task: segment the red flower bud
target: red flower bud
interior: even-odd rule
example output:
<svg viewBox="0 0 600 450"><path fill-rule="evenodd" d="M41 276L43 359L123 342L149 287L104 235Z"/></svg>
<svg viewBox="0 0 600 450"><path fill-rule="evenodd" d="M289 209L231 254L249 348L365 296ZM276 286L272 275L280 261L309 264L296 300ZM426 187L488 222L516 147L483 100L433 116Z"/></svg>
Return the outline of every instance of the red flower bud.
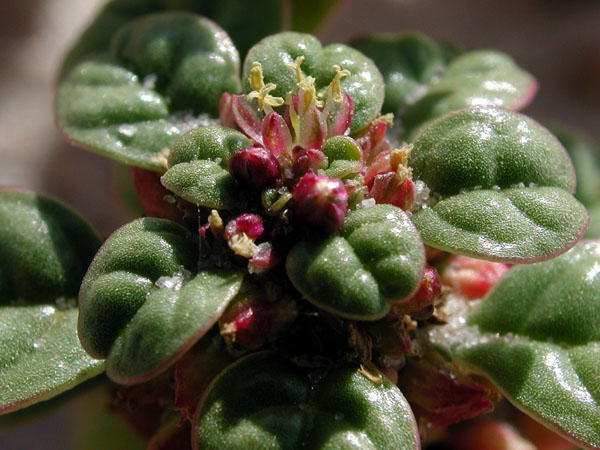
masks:
<svg viewBox="0 0 600 450"><path fill-rule="evenodd" d="M436 269L426 264L422 280L417 292L410 298L394 304L394 309L397 314L410 314L419 312L431 306L434 302L441 294L441 282L440 277Z"/></svg>
<svg viewBox="0 0 600 450"><path fill-rule="evenodd" d="M218 322L221 333L229 345L235 343L249 350L256 350L279 334L295 319L297 311L295 302L286 297L273 301L268 300L262 293L253 290L237 297L228 307Z"/></svg>
<svg viewBox="0 0 600 450"><path fill-rule="evenodd" d="M452 287L456 293L463 295L470 299L476 299L484 297L487 293L508 270L510 266L506 264L481 260L464 256L454 255L450 258L450 262L443 272L441 279L443 283Z"/></svg>
<svg viewBox="0 0 600 450"><path fill-rule="evenodd" d="M250 239L255 240L259 238L264 232L264 223L263 219L260 215L248 213L245 213L228 222L225 228L225 237L228 239L237 233L245 233Z"/></svg>
<svg viewBox="0 0 600 450"><path fill-rule="evenodd" d="M343 182L339 179L332 179L325 176L317 176L311 172L304 175L300 180L294 190L293 195L296 205L296 217L300 220L328 234L330 234L340 229L344 222L347 206L348 197Z"/></svg>
<svg viewBox="0 0 600 450"><path fill-rule="evenodd" d="M280 254L276 250L270 242L263 242L257 246L257 249L255 253L248 263L248 269L250 273L260 274L265 272L278 265L282 259Z"/></svg>
<svg viewBox="0 0 600 450"><path fill-rule="evenodd" d="M229 160L228 166L229 171L236 180L242 184L249 187L259 189L275 182L280 176L280 166L276 158L269 150L259 147L253 147L240 150L233 154Z"/></svg>

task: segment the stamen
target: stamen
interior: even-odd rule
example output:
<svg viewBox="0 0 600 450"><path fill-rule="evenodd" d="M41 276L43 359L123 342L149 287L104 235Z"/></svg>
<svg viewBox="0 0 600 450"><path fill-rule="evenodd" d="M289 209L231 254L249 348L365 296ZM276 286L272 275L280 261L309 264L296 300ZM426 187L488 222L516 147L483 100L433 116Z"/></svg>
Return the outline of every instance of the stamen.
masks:
<svg viewBox="0 0 600 450"><path fill-rule="evenodd" d="M396 172L400 182L403 182L412 177L412 169L408 165L408 158L413 148L412 144L407 145L399 149L395 149L391 150L390 155L390 165L392 169Z"/></svg>
<svg viewBox="0 0 600 450"><path fill-rule="evenodd" d="M213 209L209 217L208 216L208 221L211 231L216 238L222 238L224 234L224 223L217 210Z"/></svg>
<svg viewBox="0 0 600 450"><path fill-rule="evenodd" d="M341 90L341 81L342 79L351 75L350 71L346 69L342 70L339 65L334 65L333 68L336 72L335 76L327 88L323 92L319 94L319 97L323 97L326 95L331 96L335 102L340 103L343 101Z"/></svg>
<svg viewBox="0 0 600 450"><path fill-rule="evenodd" d="M258 62L253 62L251 70L250 82L253 89L247 96L248 102L255 98L258 102L259 108L268 114L268 113L272 112L272 108L282 106L285 100L281 97L275 97L269 94L272 91L276 89L276 85L273 83L264 84L264 78L262 69L262 65Z"/></svg>

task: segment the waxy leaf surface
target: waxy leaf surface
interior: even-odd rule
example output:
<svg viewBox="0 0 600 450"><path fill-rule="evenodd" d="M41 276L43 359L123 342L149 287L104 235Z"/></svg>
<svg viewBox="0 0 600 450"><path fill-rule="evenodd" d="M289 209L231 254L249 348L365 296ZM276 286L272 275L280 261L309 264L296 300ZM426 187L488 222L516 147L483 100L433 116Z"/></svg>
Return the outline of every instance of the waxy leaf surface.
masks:
<svg viewBox="0 0 600 450"><path fill-rule="evenodd" d="M50 305L35 305L12 307L6 306L0 307L0 414L12 411L55 396L104 371L104 363L89 356L81 346L77 334L77 309L59 310Z"/></svg>
<svg viewBox="0 0 600 450"><path fill-rule="evenodd" d="M308 370L299 368L269 353L258 353L246 357L229 367L214 381L200 406L193 435L195 448L212 449L260 448L269 449L289 449L298 448L317 449L352 448L371 449L388 448L412 450L420 448L417 427L409 405L398 388L386 378L382 384L375 384L360 373L355 367L334 368L317 382L310 378Z"/></svg>
<svg viewBox="0 0 600 450"><path fill-rule="evenodd" d="M89 224L75 212L61 202L29 191L0 189L0 305L34 303L55 303L59 298L74 299L77 295L81 281L89 264L100 245L99 237Z"/></svg>
<svg viewBox="0 0 600 450"><path fill-rule="evenodd" d="M407 215L401 209L388 205L376 205L372 207L353 211L347 216L339 236L302 241L292 248L287 257L287 272L291 281L307 300L319 307L344 317L361 320L375 320L384 316L390 308L390 302L404 299L412 294L420 283L425 260L423 246L419 236Z"/></svg>
<svg viewBox="0 0 600 450"><path fill-rule="evenodd" d="M237 183L228 171L215 162L203 160L198 160L187 163L181 163L169 169L161 178L161 183L168 189L187 201L203 206L220 209L229 209L235 206L238 199L239 187Z"/></svg>
<svg viewBox="0 0 600 450"><path fill-rule="evenodd" d="M147 14L174 11L184 11L201 15L214 21L228 33L242 55L246 53L251 46L265 36L278 32L287 27L286 20L291 20L291 29L306 32L310 32L327 16L338 1L334 0L294 0L290 2L283 0L263 0L254 8L249 8L238 0L151 0L111 0L102 10L82 35L66 57L61 72L64 76L77 63L86 58L101 56L108 51L112 36L122 26L134 19ZM289 16L290 11L285 9L291 4L291 18Z"/></svg>
<svg viewBox="0 0 600 450"><path fill-rule="evenodd" d="M235 271L215 270L206 270L195 275L188 281L184 281L180 287L158 289L151 292L146 301L119 335L111 348L107 362L107 374L114 380L121 383L134 384L148 378L153 374L170 365L181 356L214 325L230 301L234 297L241 285L243 273Z"/></svg>
<svg viewBox="0 0 600 450"><path fill-rule="evenodd" d="M173 144L168 159L168 169L161 179L162 184L170 190L186 200L199 205L219 209L225 209L233 207L238 199L239 187L227 170L229 158L237 151L252 146L252 142L241 133L232 129L220 126L206 126L194 130L184 135Z"/></svg>
<svg viewBox="0 0 600 450"><path fill-rule="evenodd" d="M350 45L373 59L385 79L385 98L383 112L403 113L409 105L413 104L421 97L427 93L428 87L432 83L444 73L446 62L441 48L436 42L422 34L413 32L398 35L388 34L376 34L354 41Z"/></svg>
<svg viewBox="0 0 600 450"><path fill-rule="evenodd" d="M165 168L164 148L168 149L175 139L189 129L210 123L210 116L217 116L219 101L223 92L238 92L240 88L239 72L239 56L231 40L217 25L207 19L183 13L174 12L142 17L125 25L114 35L108 56L100 60L92 58L82 62L71 71L59 88L57 102L58 123L63 132L76 144L127 164L162 172Z"/></svg>
<svg viewBox="0 0 600 450"><path fill-rule="evenodd" d="M314 77L317 91L325 90L336 74L332 66L337 65L350 71L350 76L343 78L341 82L341 91L350 95L355 105L355 112L349 129L353 133L369 124L380 112L384 96L384 84L381 74L371 59L368 58L358 51L342 44L332 44L325 47L312 35L292 32L284 32L276 35L267 37L250 49L244 63L242 82L244 93L252 91L250 84L250 72L253 62L261 63L264 75L264 83L275 83L276 88L270 95L284 97L295 88L296 80L296 72L286 64L295 61L298 56L305 56L301 68L304 75Z"/></svg>
<svg viewBox="0 0 600 450"><path fill-rule="evenodd" d="M229 158L237 151L252 146L252 141L243 134L235 130L221 126L208 126L194 129L180 138L172 145L168 158L168 167L170 168L180 163L190 162L196 160L205 160L217 162L223 169L227 168Z"/></svg>
<svg viewBox="0 0 600 450"><path fill-rule="evenodd" d="M475 310L467 316L467 321L457 316L449 325L430 328L429 337L436 348L467 369L489 378L513 404L544 424L586 447L600 448L600 324L600 243L596 241L583 241L567 253L549 261L514 268L504 276Z"/></svg>
<svg viewBox="0 0 600 450"><path fill-rule="evenodd" d="M464 254L490 260L528 262L549 258L567 250L582 236L589 223L587 211L571 194L575 191L575 176L568 155L558 141L544 128L532 120L519 114L494 108L471 108L447 114L426 127L415 141L409 162L414 171L414 177L425 182L438 202L416 212L412 218L426 244L454 253Z"/></svg>
<svg viewBox="0 0 600 450"><path fill-rule="evenodd" d="M384 76L386 87L384 110L398 115L408 135L412 134L422 125L451 111L472 106L496 106L513 110L521 109L529 103L537 91L537 83L532 76L518 67L510 57L500 52L488 50L478 50L457 54L453 51L449 58L445 48L426 36L416 33L408 33L397 35L376 35L354 41L351 45L373 59Z"/></svg>
<svg viewBox="0 0 600 450"><path fill-rule="evenodd" d="M73 308L82 278L100 243L99 237L89 224L75 212L59 201L27 191L2 189L0 193L0 413L8 412L52 397L102 372L104 364L88 356L77 339L77 309Z"/></svg>
<svg viewBox="0 0 600 450"><path fill-rule="evenodd" d="M108 376L121 383L138 383L150 378L168 367L189 348L216 322L219 314L239 289L242 276L232 272L207 271L195 274L198 255L197 244L185 228L163 219L145 218L133 222L116 231L105 243L95 258L83 282L80 294L79 336L85 349L96 358L107 358Z"/></svg>
<svg viewBox="0 0 600 450"><path fill-rule="evenodd" d="M405 127L410 130L414 130L427 122L451 111L472 106L495 106L513 110L518 110L527 105L532 99L537 91L537 83L531 75L518 67L510 57L500 52L488 50L478 50L464 53L451 61L439 81L431 86L427 93L408 109L402 118Z"/></svg>

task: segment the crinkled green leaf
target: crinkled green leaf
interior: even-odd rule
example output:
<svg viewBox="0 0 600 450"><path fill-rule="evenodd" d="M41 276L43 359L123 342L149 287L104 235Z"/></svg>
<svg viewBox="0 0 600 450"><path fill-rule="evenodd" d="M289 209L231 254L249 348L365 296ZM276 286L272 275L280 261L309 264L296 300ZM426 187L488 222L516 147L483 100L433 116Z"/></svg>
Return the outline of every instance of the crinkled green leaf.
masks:
<svg viewBox="0 0 600 450"><path fill-rule="evenodd" d="M421 234L426 244L453 253L463 254L484 259L521 263L550 258L569 249L580 239L589 222L587 211L572 195L561 189L548 187L481 190L468 192L450 197L439 202L435 206L422 209L413 215L413 222Z"/></svg>
<svg viewBox="0 0 600 450"><path fill-rule="evenodd" d="M252 146L252 141L243 134L235 130L226 127L218 126L206 126L194 130L184 135L175 142L171 148L168 158L168 167L170 168L180 163L189 162L196 160L207 160L219 163L222 168L227 168L229 158L237 151Z"/></svg>
<svg viewBox="0 0 600 450"><path fill-rule="evenodd" d="M99 237L89 224L74 211L61 202L29 191L0 189L0 304L45 303L53 303L59 299L72 299L76 297L84 274L96 251L100 245Z"/></svg>
<svg viewBox="0 0 600 450"><path fill-rule="evenodd" d="M531 75L519 68L509 56L498 51L478 50L461 53L451 46L438 44L429 38L418 33L407 33L396 35L382 34L370 36L356 41L351 45L371 57L383 74L386 85L386 95L383 110L398 115L407 134L412 134L422 125L451 111L467 107L489 105L514 110L520 109L530 102L537 90L537 83Z"/></svg>
<svg viewBox="0 0 600 450"><path fill-rule="evenodd" d="M165 288L153 290L131 320L119 334L110 351L107 361L107 374L115 381L129 384L133 384L149 378L152 374L170 365L184 353L214 325L230 301L236 294L242 283L243 273L231 270L206 270L195 275L188 281L184 281L181 287Z"/></svg>
<svg viewBox="0 0 600 450"><path fill-rule="evenodd" d="M142 17L126 24L112 38L109 56L101 60L89 59L77 65L59 87L57 102L58 123L63 132L76 144L127 164L157 171L164 171L164 149L169 147L177 137L188 130L211 122L205 114L216 115L222 92L239 92L239 56L229 37L216 25L207 19L183 13L174 12Z"/></svg>
<svg viewBox="0 0 600 450"><path fill-rule="evenodd" d="M165 187L184 199L190 202L203 206L220 209L230 209L235 206L238 198L239 187L234 178L216 162L200 160L187 163L180 163L169 169L161 178L161 182Z"/></svg>
<svg viewBox="0 0 600 450"><path fill-rule="evenodd" d="M600 324L600 243L596 241L584 241L567 253L553 260L514 268L503 277L467 320L458 316L447 326L431 328L429 335L431 342L457 363L471 371L488 377L506 396L516 406L551 428L589 448L600 448Z"/></svg>
<svg viewBox="0 0 600 450"><path fill-rule="evenodd" d="M519 110L530 102L537 90L537 83L531 75L519 68L509 56L500 52L488 50L479 50L465 53L452 60L448 65L444 74L437 83L432 84L427 93L408 109L402 118L404 126L409 130L415 130L421 125L454 110L474 106L495 106L513 110Z"/></svg>
<svg viewBox="0 0 600 450"><path fill-rule="evenodd" d="M0 307L0 414L12 411L55 396L102 372L105 364L90 357L82 348L77 337L77 309L59 310L49 305L35 305L37 306Z"/></svg>
<svg viewBox="0 0 600 450"><path fill-rule="evenodd" d="M424 252L420 238L407 215L400 209L390 205L376 205L372 207L353 211L347 216L339 236L302 241L292 248L287 257L287 273L292 283L309 301L322 308L344 317L362 320L375 320L384 316L390 308L390 302L402 299L412 294L420 283L424 265Z"/></svg>
<svg viewBox="0 0 600 450"><path fill-rule="evenodd" d="M89 224L75 212L59 201L27 191L2 189L0 193L0 389L0 413L9 412L52 397L71 388L103 371L103 363L90 358L82 348L77 337L77 309L66 309L75 300L82 278L100 243L99 237ZM31 303L40 304L35 306L24 306Z"/></svg>
<svg viewBox="0 0 600 450"><path fill-rule="evenodd" d="M213 383L200 407L193 436L195 448L210 449L227 449L250 448L279 449L305 448L310 449L338 449L343 448L415 450L420 447L417 427L410 407L398 388L387 379L381 384L374 384L353 367L334 368L321 378L311 378L309 372L280 359L271 353L256 353L243 358L224 371Z"/></svg>
<svg viewBox="0 0 600 450"><path fill-rule="evenodd" d="M84 32L67 56L61 70L62 75L68 73L75 64L83 59L104 54L109 47L112 35L124 24L142 15L176 10L194 13L210 18L226 30L243 56L249 48L263 37L280 31L286 27L285 21L289 19L285 0L263 0L254 8L249 8L241 0L113 0L108 3ZM333 0L314 0L307 5L307 0L291 0L291 27L296 31L311 32L328 14L338 2Z"/></svg>
<svg viewBox="0 0 600 450"><path fill-rule="evenodd" d="M384 76L385 84L385 99L383 107L383 112L403 113L409 105L413 104L427 92L429 85L435 82L444 72L446 64L442 50L438 44L428 37L419 33L412 32L403 34L377 34L365 37L351 43L351 46L373 59L375 63Z"/></svg>
<svg viewBox="0 0 600 450"><path fill-rule="evenodd" d="M354 102L355 110L350 127L351 132L356 132L370 123L380 113L384 95L384 83L381 75L374 62L358 51L342 44L332 44L322 48L320 41L311 35L292 32L283 32L266 38L251 48L245 60L242 80L244 92L250 92L250 71L254 61L262 64L265 83L273 82L277 88L270 94L284 98L295 87L296 79L295 71L286 65L300 56L306 57L301 67L303 74L316 78L316 87L318 91L325 89L334 77L336 73L332 66L338 65L343 69L349 70L351 75L341 80L341 92L349 94Z"/></svg>
<svg viewBox="0 0 600 450"><path fill-rule="evenodd" d="M233 271L205 271L194 274L197 265L198 245L185 228L163 219L143 218L124 226L111 235L96 256L82 284L80 295L79 335L84 348L95 357L107 359L108 374L113 380L127 384L142 382L156 375L169 366L207 332L236 293L241 283L242 275Z"/></svg>
<svg viewBox="0 0 600 450"><path fill-rule="evenodd" d="M549 258L567 250L582 236L589 222L586 210L571 194L575 189L575 176L568 156L558 141L543 127L523 115L495 108L471 108L447 114L426 127L415 141L409 162L414 171L415 178L423 180L439 201L414 213L413 220L426 244L455 253L465 254L493 260L527 262Z"/></svg>
<svg viewBox="0 0 600 450"><path fill-rule="evenodd" d="M152 218L143 218L121 227L108 238L94 259L83 281L79 297L80 314L78 327L81 341L85 349L95 357L106 358L113 343L122 329L134 316L139 308L144 304L149 293L155 289L155 282L161 277L183 276L185 270L194 270L197 263L198 253L197 244L185 228L168 220Z"/></svg>

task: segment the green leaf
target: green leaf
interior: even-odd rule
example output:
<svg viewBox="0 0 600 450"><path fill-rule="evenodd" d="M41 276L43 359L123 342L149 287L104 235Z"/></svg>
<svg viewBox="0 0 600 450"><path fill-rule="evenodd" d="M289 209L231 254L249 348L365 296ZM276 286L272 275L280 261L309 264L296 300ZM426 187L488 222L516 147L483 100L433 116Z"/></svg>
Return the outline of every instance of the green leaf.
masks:
<svg viewBox="0 0 600 450"><path fill-rule="evenodd" d="M252 146L252 141L243 134L235 130L226 127L218 126L206 126L194 130L184 135L175 142L171 148L168 158L168 167L170 168L180 163L190 162L196 160L207 160L219 163L223 170L227 168L229 158L237 151Z"/></svg>
<svg viewBox="0 0 600 450"><path fill-rule="evenodd" d="M388 448L412 450L419 448L418 432L414 417L407 402L397 387L387 379L381 384L375 384L352 367L334 368L316 382L307 371L282 360L270 353L263 352L250 355L238 361L223 372L213 383L199 409L193 448L226 449L249 448L281 449L302 448L312 449L357 448L365 449Z"/></svg>
<svg viewBox="0 0 600 450"><path fill-rule="evenodd" d="M432 207L422 209L413 215L413 222L421 234L424 242L428 245L450 252L491 260L522 263L551 258L571 248L581 237L589 222L588 215L584 207L568 193L562 189L546 187L493 190L482 190L467 192L442 200Z"/></svg>
<svg viewBox="0 0 600 450"><path fill-rule="evenodd" d="M169 169L161 178L161 183L167 188L185 200L203 206L220 209L230 209L234 207L238 199L239 187L232 176L216 162L200 160L187 163L180 163Z"/></svg>
<svg viewBox="0 0 600 450"><path fill-rule="evenodd" d="M62 202L29 191L0 189L0 304L53 303L60 299L71 299L76 297L84 274L96 251L100 245L100 239L89 223Z"/></svg>
<svg viewBox="0 0 600 450"><path fill-rule="evenodd" d="M242 283L243 273L230 270L206 270L183 282L181 287L154 289L132 319L120 333L111 348L107 361L107 373L112 380L120 383L133 384L145 381L172 364L199 340L216 322L225 308L238 291Z"/></svg>
<svg viewBox="0 0 600 450"><path fill-rule="evenodd" d="M558 141L544 128L532 120L519 114L495 108L471 108L447 114L426 127L415 141L409 162L414 171L415 178L425 182L438 202L415 213L412 219L426 244L454 253L464 254L490 260L528 262L549 258L570 248L584 233L589 221L585 208L569 194L575 190L575 176L568 156Z"/></svg>
<svg viewBox="0 0 600 450"><path fill-rule="evenodd" d="M112 35L123 25L136 18L147 14L177 10L199 14L214 21L226 30L243 56L251 46L265 36L275 33L283 29L287 20L286 1L280 0L261 0L260 5L255 8L247 8L240 0L221 0L217 1L207 0L114 0L109 2L84 32L65 59L61 72L64 76L81 60L103 54L109 48ZM313 31L316 26L323 21L338 2L330 0L314 0L307 4L307 0L291 0L292 29L305 32Z"/></svg>
<svg viewBox="0 0 600 450"><path fill-rule="evenodd" d="M183 13L174 12L142 17L124 25L112 38L109 56L101 60L89 59L76 66L60 86L57 99L58 122L63 132L76 144L127 164L157 171L164 171L164 149L169 147L177 137L188 130L211 122L206 114L216 116L222 92L239 92L239 56L231 41L218 26L207 19Z"/></svg>
<svg viewBox="0 0 600 450"><path fill-rule="evenodd" d="M55 396L102 372L104 368L103 362L91 358L81 347L77 335L77 309L59 310L49 305L36 305L38 306L0 307L0 414L12 411Z"/></svg>
<svg viewBox="0 0 600 450"><path fill-rule="evenodd" d="M446 64L443 52L439 45L428 37L420 33L411 32L403 34L376 34L362 38L351 43L350 45L373 59L385 79L385 99L382 111L402 114L409 105L413 104L421 97L427 93L429 85L435 82L444 72Z"/></svg>
<svg viewBox="0 0 600 450"><path fill-rule="evenodd" d="M530 102L537 91L537 83L531 75L519 68L509 56L500 52L488 50L479 50L465 53L452 60L447 67L444 74L437 83L433 84L425 95L409 108L402 118L404 126L409 130L414 130L427 122L451 111L472 106L495 106L513 110L519 110Z"/></svg>
<svg viewBox="0 0 600 450"><path fill-rule="evenodd" d="M469 317L465 326L464 318L458 316L447 326L431 328L428 335L432 343L458 364L478 374L488 377L513 404L543 423L580 444L592 449L600 447L600 353L600 242L588 241L579 244L569 252L553 260L514 268L504 276Z"/></svg>
<svg viewBox="0 0 600 450"><path fill-rule="evenodd" d="M95 357L107 359L108 374L115 381L126 384L139 383L157 375L175 361L208 331L240 287L242 274L232 271L206 271L194 274L198 259L198 245L185 228L163 219L143 218L124 226L111 235L93 261L81 287L80 298L79 335L84 348Z"/></svg>
<svg viewBox="0 0 600 450"><path fill-rule="evenodd" d="M89 357L82 348L77 337L77 309L57 310L56 304L63 308L75 301L83 275L100 244L99 236L86 221L62 202L27 191L0 189L0 388L0 413L8 412L53 397L102 372L104 364ZM31 303L46 305L24 306Z"/></svg>
<svg viewBox="0 0 600 450"><path fill-rule="evenodd" d="M496 106L514 110L520 109L529 103L537 91L537 83L531 75L519 68L509 56L500 52L488 50L478 50L462 53L447 45L441 45L421 34L412 32L398 35L378 34L357 40L351 45L373 59L384 76L386 93L383 110L399 116L407 135L412 135L422 125L451 111L473 106Z"/></svg>
<svg viewBox="0 0 600 450"><path fill-rule="evenodd" d="M313 304L343 317L361 320L375 320L384 316L390 308L390 302L404 299L415 291L421 280L425 260L422 243L408 216L401 209L388 205L376 205L372 207L353 211L347 216L340 235L320 240L301 241L292 248L287 257L287 273L294 286Z"/></svg>
<svg viewBox="0 0 600 450"><path fill-rule="evenodd" d="M341 80L341 91L350 95L355 105L355 111L350 127L352 134L363 128L379 115L384 98L384 83L381 75L374 62L358 51L342 44L332 44L323 48L319 41L311 35L292 32L284 32L266 38L251 48L245 60L242 80L244 92L250 92L250 72L253 62L261 62L265 83L273 82L277 88L270 94L285 98L286 94L294 89L296 82L295 70L286 65L300 56L306 56L301 68L303 73L316 79L316 87L318 91L326 88L334 77L336 73L332 66L338 65L343 69L349 70L351 75Z"/></svg>

